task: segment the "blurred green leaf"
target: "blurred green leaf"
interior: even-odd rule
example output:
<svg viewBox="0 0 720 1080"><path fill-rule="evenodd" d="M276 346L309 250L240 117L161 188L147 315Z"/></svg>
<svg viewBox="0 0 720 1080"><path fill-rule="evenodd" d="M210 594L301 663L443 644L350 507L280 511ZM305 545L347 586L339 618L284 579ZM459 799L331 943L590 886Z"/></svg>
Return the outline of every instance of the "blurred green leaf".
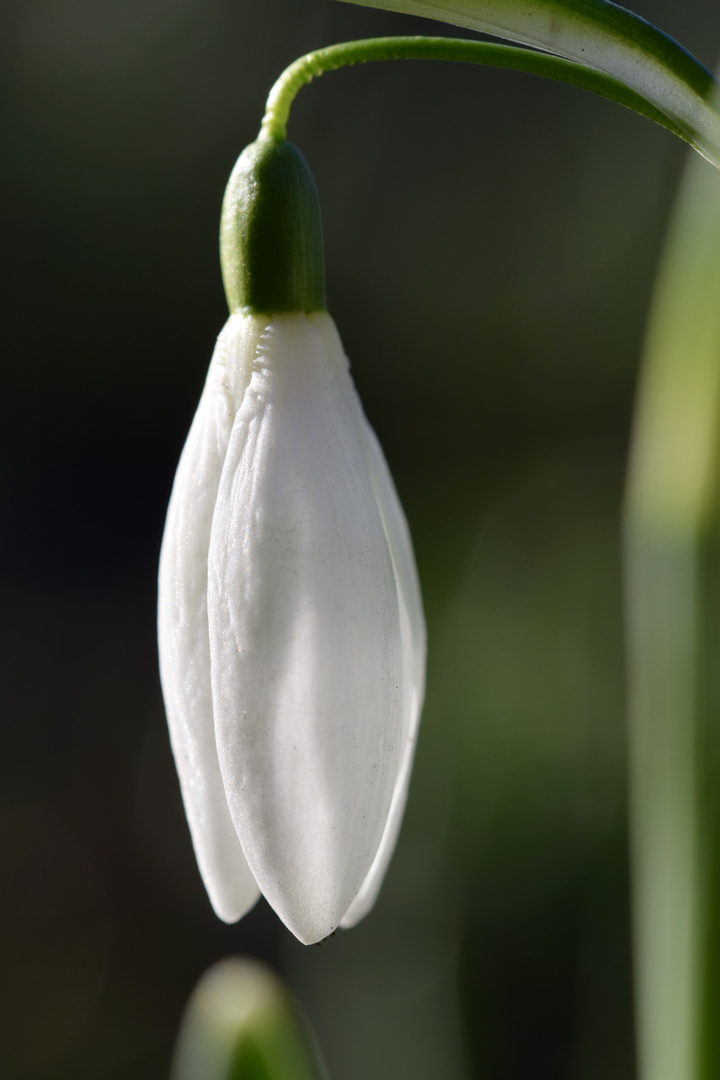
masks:
<svg viewBox="0 0 720 1080"><path fill-rule="evenodd" d="M172 1080L324 1080L326 1074L293 999L280 981L266 966L247 958L231 958L218 963L204 975L190 999L182 1022L172 1073Z"/></svg>
<svg viewBox="0 0 720 1080"><path fill-rule="evenodd" d="M626 508L630 753L637 1003L642 1080L710 1080L720 1074L720 1042L717 1019L720 996L720 818L718 796L720 749L718 654L720 650L720 493L719 480L720 400L720 178L696 158L688 163L666 248L649 323L640 388Z"/></svg>

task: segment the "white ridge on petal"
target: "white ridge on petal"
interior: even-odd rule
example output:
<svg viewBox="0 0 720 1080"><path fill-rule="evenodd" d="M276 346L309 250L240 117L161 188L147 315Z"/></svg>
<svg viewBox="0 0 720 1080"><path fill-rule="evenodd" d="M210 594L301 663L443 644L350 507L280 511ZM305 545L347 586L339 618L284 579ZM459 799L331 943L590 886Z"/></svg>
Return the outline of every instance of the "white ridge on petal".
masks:
<svg viewBox="0 0 720 1080"><path fill-rule="evenodd" d="M172 492L163 539L159 575L158 631L161 678L171 739L187 817L198 864L212 904L219 918L233 923L249 910L259 897L259 889L249 869L229 813L220 774L214 732L207 611L207 561L212 518L235 411L245 392L258 339L268 320L234 314L218 339L199 406L181 457Z"/></svg>
<svg viewBox="0 0 720 1080"><path fill-rule="evenodd" d="M208 556L208 601L212 687L218 754L230 810L251 871L270 904L302 942L320 941L339 924L369 874L385 832L405 751L404 656L396 574L361 432L364 421L346 371L339 374L318 323L331 322L328 315L275 315L260 340L251 378L235 420L220 481Z"/></svg>
<svg viewBox="0 0 720 1080"><path fill-rule="evenodd" d="M339 381L355 399L359 431L392 558L398 594L403 665L403 750L389 815L379 848L369 872L360 889L341 921L342 928L349 928L361 921L374 905L396 844L406 802L425 689L426 633L420 587L408 525L379 441L366 419L350 376ZM348 373L349 364L334 322L327 317L312 315L324 338L327 352L333 359L335 370Z"/></svg>

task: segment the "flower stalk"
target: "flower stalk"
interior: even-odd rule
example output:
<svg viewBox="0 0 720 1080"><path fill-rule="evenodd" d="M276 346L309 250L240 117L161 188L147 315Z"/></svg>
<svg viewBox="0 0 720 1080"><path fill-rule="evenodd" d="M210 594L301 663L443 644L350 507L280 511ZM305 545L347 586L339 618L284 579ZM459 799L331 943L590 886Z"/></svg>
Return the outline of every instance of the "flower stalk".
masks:
<svg viewBox="0 0 720 1080"><path fill-rule="evenodd" d="M291 106L299 90L324 73L360 63L388 60L436 60L458 62L518 71L569 84L613 101L653 121L689 143L705 156L710 156L698 131L689 124L683 126L636 90L611 76L570 60L524 48L444 37L398 36L394 37L364 39L333 45L305 55L290 65L275 83L269 94L261 130L265 136L275 139L285 139Z"/></svg>
<svg viewBox="0 0 720 1080"><path fill-rule="evenodd" d="M519 0L344 0L352 3L440 20L544 50L605 74L638 94L676 124L700 154L717 165L720 159L720 113L713 98L713 78L710 72L675 40L642 18L607 0L533 0L532 4Z"/></svg>

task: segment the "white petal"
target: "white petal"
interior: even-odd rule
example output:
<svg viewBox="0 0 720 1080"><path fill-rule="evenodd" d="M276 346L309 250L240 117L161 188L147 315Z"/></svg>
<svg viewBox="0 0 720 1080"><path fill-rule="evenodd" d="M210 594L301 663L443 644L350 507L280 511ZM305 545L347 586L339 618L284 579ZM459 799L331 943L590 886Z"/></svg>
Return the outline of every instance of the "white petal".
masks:
<svg viewBox="0 0 720 1080"><path fill-rule="evenodd" d="M376 436L370 427L366 425L367 450L373 482L388 540L397 581L403 661L403 747L400 766L389 815L381 843L370 870L358 894L346 912L341 924L345 929L354 926L370 911L375 902L397 841L406 802L425 688L426 631L419 583L408 526L389 471Z"/></svg>
<svg viewBox="0 0 720 1080"><path fill-rule="evenodd" d="M169 507L160 559L158 625L161 678L172 744L188 821L200 871L216 913L226 922L236 921L255 903L260 893L246 862L228 810L217 758L211 696L209 643L207 620L207 559L213 511L237 402L243 398L258 337L267 322L236 315L229 320L217 343L201 400L179 463Z"/></svg>
<svg viewBox="0 0 720 1080"><path fill-rule="evenodd" d="M275 316L261 341L252 378L235 421L220 484L210 543L208 601L213 693L218 752L230 809L249 864L264 895L293 932L305 943L322 939L337 926L368 874L384 831L400 765L403 726L400 618L391 558L358 431L357 405L340 389L321 337L306 315Z"/></svg>
<svg viewBox="0 0 720 1080"><path fill-rule="evenodd" d="M409 529L399 498L377 437L365 417L350 378L344 384L357 401L358 426L389 546L397 584L403 659L403 751L389 816L380 845L370 870L358 893L342 919L341 925L347 929L360 921L371 909L376 899L397 841L406 801L425 688L426 633L420 588ZM348 362L333 320L324 314L310 316L323 337L328 355L332 357L336 371L348 371Z"/></svg>

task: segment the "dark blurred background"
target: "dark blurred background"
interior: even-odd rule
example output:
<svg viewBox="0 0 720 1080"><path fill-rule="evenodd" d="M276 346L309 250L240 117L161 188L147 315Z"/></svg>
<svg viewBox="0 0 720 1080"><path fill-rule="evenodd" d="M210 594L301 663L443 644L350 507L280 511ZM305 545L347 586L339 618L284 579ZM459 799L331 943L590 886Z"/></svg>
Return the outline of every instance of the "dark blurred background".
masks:
<svg viewBox="0 0 720 1080"><path fill-rule="evenodd" d="M266 93L286 63L313 47L355 37L407 32L456 33L440 25L322 0L5 0L0 10L0 194L2 301L0 609L0 1075L7 1080L159 1080L167 1076L174 1037L187 994L211 961L238 950L269 959L293 986L319 1036L334 1080L441 1077L445 1080L628 1080L634 1076L628 900L619 514L639 348L655 267L685 150L669 135L606 101L517 74L421 62L374 65L330 74L301 93L289 129L314 171L325 213L330 308L340 328L365 408L385 447L414 535L429 624L429 695L402 840L376 909L363 924L318 948L299 946L264 903L233 928L213 916L194 863L164 726L155 645L155 573L164 515L175 466L226 311L218 268L217 227L223 188L237 154L256 135ZM637 7L713 67L720 42L720 8L711 0L643 0Z"/></svg>

